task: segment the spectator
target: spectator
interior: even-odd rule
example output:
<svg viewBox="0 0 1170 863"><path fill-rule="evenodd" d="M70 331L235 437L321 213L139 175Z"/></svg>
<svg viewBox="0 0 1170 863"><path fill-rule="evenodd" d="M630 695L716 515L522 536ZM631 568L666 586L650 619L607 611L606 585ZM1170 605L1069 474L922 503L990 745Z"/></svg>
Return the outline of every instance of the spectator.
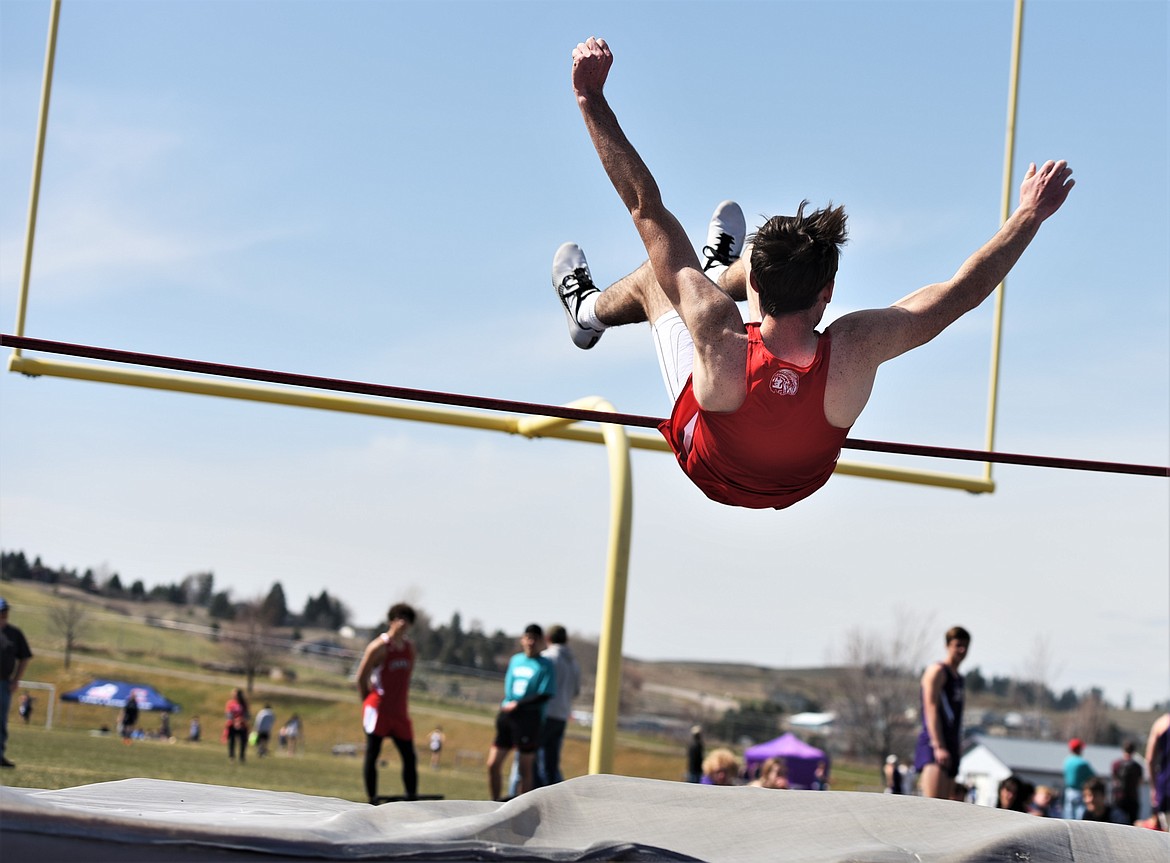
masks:
<svg viewBox="0 0 1170 863"><path fill-rule="evenodd" d="M887 758L883 770L883 774L885 782L885 793L901 795L905 793L904 779L906 774L904 765L899 764L897 755L891 753Z"/></svg>
<svg viewBox="0 0 1170 863"><path fill-rule="evenodd" d="M189 724L189 731L188 738L189 742L199 742L201 738L201 724L200 717L198 715L193 716Z"/></svg>
<svg viewBox="0 0 1170 863"><path fill-rule="evenodd" d="M699 783L703 774L704 748L701 725L694 725L691 729L691 740L687 747L686 760L686 781L690 783Z"/></svg>
<svg viewBox="0 0 1170 863"><path fill-rule="evenodd" d="M1113 782L1113 805L1124 812L1130 824L1136 823L1140 812L1140 789L1143 773L1141 766L1133 757L1136 746L1132 740L1128 740L1123 744L1123 757L1113 762L1111 771Z"/></svg>
<svg viewBox="0 0 1170 863"><path fill-rule="evenodd" d="M569 646L567 632L564 626L558 624L550 627L548 633L549 646L542 651L542 656L553 664L555 671L555 692L546 705L543 734L538 760L538 773L542 786L558 783L564 780L560 764L561 753L568 720L571 714L573 698L579 697L581 673L578 663Z"/></svg>
<svg viewBox="0 0 1170 863"><path fill-rule="evenodd" d="M160 726L159 735L162 740L170 740L172 735L171 733L170 716L169 712L163 711L160 716Z"/></svg>
<svg viewBox="0 0 1170 863"><path fill-rule="evenodd" d="M241 764L245 762L250 715L247 700L242 689L236 688L225 706L225 719L224 738L228 744L229 760L235 760L237 745L239 750L239 760Z"/></svg>
<svg viewBox="0 0 1170 863"><path fill-rule="evenodd" d="M275 724L275 715L270 705L266 703L256 716L254 725L255 733L255 741L258 757L263 757L267 755L272 730Z"/></svg>
<svg viewBox="0 0 1170 863"><path fill-rule="evenodd" d="M1082 788L1083 812L1081 820L1090 821L1123 824L1134 824L1127 820L1125 813L1110 804L1107 799L1105 783L1102 779L1095 777L1086 782Z"/></svg>
<svg viewBox="0 0 1170 863"><path fill-rule="evenodd" d="M118 726L120 734L124 742L129 743L133 737L139 714L139 707L134 693L132 690L120 713Z"/></svg>
<svg viewBox="0 0 1170 863"><path fill-rule="evenodd" d="M522 650L511 658L505 678L505 695L496 718L496 731L487 759L490 799L500 801L502 786L502 761L512 749L517 749L520 768L520 794L533 789L535 782L535 754L540 744L545 704L555 693L555 667L539 653L545 644L543 630L538 624L529 624L520 640Z"/></svg>
<svg viewBox="0 0 1170 863"><path fill-rule="evenodd" d="M18 708L18 713L26 726L30 723L33 710L34 700L26 690L21 696Z"/></svg>
<svg viewBox="0 0 1170 863"><path fill-rule="evenodd" d="M20 629L9 624L9 603L0 596L0 767L13 769L16 765L7 758L6 749L8 734L8 719L11 703L11 696L19 687L22 678L32 656L28 643Z"/></svg>
<svg viewBox="0 0 1170 863"><path fill-rule="evenodd" d="M1055 810L1056 798L1055 791L1048 785L1038 785L1035 790L1031 801L1027 807L1027 811L1031 814L1042 817L1054 817L1059 814Z"/></svg>
<svg viewBox="0 0 1170 863"><path fill-rule="evenodd" d="M760 767L756 779L749 783L749 786L776 789L785 789L789 788L787 773L787 765L785 759L772 757L765 760Z"/></svg>
<svg viewBox="0 0 1170 863"><path fill-rule="evenodd" d="M1151 810L1154 816L1158 818L1163 830L1167 829L1167 813L1170 813L1170 713L1164 713L1153 722L1147 739L1146 755L1147 767L1150 777Z"/></svg>
<svg viewBox="0 0 1170 863"><path fill-rule="evenodd" d="M296 755L300 744L304 736L302 719L300 719L299 715L294 713L282 728L280 734L280 745L290 755Z"/></svg>
<svg viewBox="0 0 1170 863"><path fill-rule="evenodd" d="M823 791L829 789L828 768L826 760L819 760L814 771L814 777L809 790Z"/></svg>
<svg viewBox="0 0 1170 863"><path fill-rule="evenodd" d="M1033 796L1034 790L1032 785L1019 777L1011 774L1001 782L998 789L997 808L1011 811L1026 812Z"/></svg>
<svg viewBox="0 0 1170 863"><path fill-rule="evenodd" d="M438 770L440 767L441 752L446 738L441 726L436 726L429 736L429 747L431 755L430 760L432 770Z"/></svg>
<svg viewBox="0 0 1170 863"><path fill-rule="evenodd" d="M733 752L726 748L717 748L707 755L702 764L702 777L699 783L706 785L729 786L736 785L740 771L740 762Z"/></svg>
<svg viewBox="0 0 1170 863"><path fill-rule="evenodd" d="M1095 773L1089 763L1082 754L1084 744L1080 738L1072 738L1069 742L1070 753L1064 761L1063 768L1065 786L1064 793L1063 818L1071 820L1082 820L1085 807L1083 789L1086 783L1095 777Z"/></svg>

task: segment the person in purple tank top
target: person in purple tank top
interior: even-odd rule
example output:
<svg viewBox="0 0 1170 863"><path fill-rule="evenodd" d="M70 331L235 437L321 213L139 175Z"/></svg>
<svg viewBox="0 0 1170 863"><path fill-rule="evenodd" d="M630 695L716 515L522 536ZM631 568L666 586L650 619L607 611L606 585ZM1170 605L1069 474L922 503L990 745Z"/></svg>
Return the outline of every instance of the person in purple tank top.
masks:
<svg viewBox="0 0 1170 863"><path fill-rule="evenodd" d="M1161 830L1170 829L1167 819L1170 808L1170 713L1163 713L1152 725L1146 746L1146 759L1150 777L1151 808L1153 815L1159 819Z"/></svg>
<svg viewBox="0 0 1170 863"><path fill-rule="evenodd" d="M962 720L964 701L964 680L957 670L966 657L971 639L969 632L957 625L946 632L946 659L928 666L921 679L921 705L922 726L915 752L915 769L920 773L923 796L942 799L951 799L958 770L962 733Z"/></svg>

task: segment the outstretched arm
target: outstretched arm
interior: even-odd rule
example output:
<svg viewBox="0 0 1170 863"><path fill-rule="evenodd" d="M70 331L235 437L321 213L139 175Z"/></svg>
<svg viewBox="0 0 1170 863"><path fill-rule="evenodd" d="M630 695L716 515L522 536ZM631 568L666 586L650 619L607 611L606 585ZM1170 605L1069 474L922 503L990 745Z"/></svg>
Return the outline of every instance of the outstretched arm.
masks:
<svg viewBox="0 0 1170 863"><path fill-rule="evenodd" d="M614 58L605 40L591 37L573 50L572 85L584 120L603 167L630 214L645 247L654 275L664 294L683 319L695 343L694 385L698 401L707 410L733 410L742 402L743 374L743 361L728 344L744 333L742 319L733 301L702 273L697 257L679 221L663 204L659 187L640 156L625 135L602 91Z"/></svg>
<svg viewBox="0 0 1170 863"><path fill-rule="evenodd" d="M833 325L834 332L842 332L855 346L866 345L874 366L931 340L961 316L981 304L1004 279L1036 235L1042 223L1061 207L1075 183L1071 178L1071 168L1063 161L1047 161L1039 170L1031 163L1022 183L1019 206L995 235L966 261L950 280L921 288L886 309L865 311L846 316Z"/></svg>

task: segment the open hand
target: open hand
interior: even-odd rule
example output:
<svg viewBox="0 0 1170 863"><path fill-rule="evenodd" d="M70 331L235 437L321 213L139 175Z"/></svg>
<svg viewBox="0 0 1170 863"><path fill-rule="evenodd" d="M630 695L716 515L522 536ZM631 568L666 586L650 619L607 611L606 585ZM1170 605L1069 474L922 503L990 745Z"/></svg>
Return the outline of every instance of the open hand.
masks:
<svg viewBox="0 0 1170 863"><path fill-rule="evenodd" d="M579 96L601 93L614 58L605 40L591 36L584 42L578 44L573 50L572 81L573 89Z"/></svg>
<svg viewBox="0 0 1170 863"><path fill-rule="evenodd" d="M1035 163L1031 163L1021 186L1020 207L1032 207L1042 220L1048 218L1062 206L1075 182L1071 178L1072 170L1064 160L1056 161L1048 160L1038 170Z"/></svg>

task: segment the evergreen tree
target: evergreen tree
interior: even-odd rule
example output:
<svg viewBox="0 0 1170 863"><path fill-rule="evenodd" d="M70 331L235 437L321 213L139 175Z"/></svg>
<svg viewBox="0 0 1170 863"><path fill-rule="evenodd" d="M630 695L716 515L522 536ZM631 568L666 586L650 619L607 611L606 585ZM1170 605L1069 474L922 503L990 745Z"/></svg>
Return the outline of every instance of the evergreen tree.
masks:
<svg viewBox="0 0 1170 863"><path fill-rule="evenodd" d="M260 613L263 620L268 626L285 626L289 613L284 592L280 583L276 581L261 606Z"/></svg>
<svg viewBox="0 0 1170 863"><path fill-rule="evenodd" d="M221 591L213 596L208 608L208 612L209 616L216 619L231 620L235 617L235 608L231 601L227 591Z"/></svg>

